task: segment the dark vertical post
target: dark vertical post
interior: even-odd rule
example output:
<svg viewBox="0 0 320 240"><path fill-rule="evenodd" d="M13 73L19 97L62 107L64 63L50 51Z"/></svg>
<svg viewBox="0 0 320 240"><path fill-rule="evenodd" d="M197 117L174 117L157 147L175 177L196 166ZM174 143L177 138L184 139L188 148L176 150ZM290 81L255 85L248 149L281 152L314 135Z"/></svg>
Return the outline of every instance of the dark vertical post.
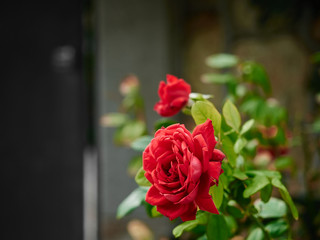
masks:
<svg viewBox="0 0 320 240"><path fill-rule="evenodd" d="M0 239L65 240L83 240L83 149L85 142L85 124L84 85L81 76L81 37L82 33L81 24L82 7L80 0L30 1L6 1L1 4L0 24L1 38L0 42L1 56L0 86L1 118L1 172L2 182L5 186L1 192L2 197L5 201L1 215L5 222L0 235Z"/></svg>

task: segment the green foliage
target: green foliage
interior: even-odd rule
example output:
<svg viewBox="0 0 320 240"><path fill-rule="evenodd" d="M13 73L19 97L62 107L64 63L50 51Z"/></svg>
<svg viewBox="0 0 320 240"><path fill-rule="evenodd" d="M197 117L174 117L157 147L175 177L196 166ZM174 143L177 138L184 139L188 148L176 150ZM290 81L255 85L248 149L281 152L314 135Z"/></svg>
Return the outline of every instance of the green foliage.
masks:
<svg viewBox="0 0 320 240"><path fill-rule="evenodd" d="M135 177L135 179L136 183L140 186L151 186L151 183L148 181L144 175L145 172L142 167L141 167L137 173Z"/></svg>
<svg viewBox="0 0 320 240"><path fill-rule="evenodd" d="M188 221L181 224L177 226L173 229L173 234L176 238L181 236L184 231L189 231L193 229L194 228L199 225L203 225L208 223L208 214L203 212L198 212L195 220Z"/></svg>
<svg viewBox="0 0 320 240"><path fill-rule="evenodd" d="M261 86L261 87L265 93L270 93L271 91L271 89L267 74L264 68L264 67L257 63L247 61L249 62L244 62L242 65L242 71L244 80L258 85Z"/></svg>
<svg viewBox="0 0 320 240"><path fill-rule="evenodd" d="M206 63L209 67L216 68L227 68L235 66L239 61L238 57L237 57L234 55L222 53L223 54L217 54L207 57L206 62Z"/></svg>
<svg viewBox="0 0 320 240"><path fill-rule="evenodd" d="M163 127L165 128L173 124L177 123L177 122L171 119L167 118L160 118L162 119L157 120L154 125L154 127L155 131L162 128Z"/></svg>
<svg viewBox="0 0 320 240"><path fill-rule="evenodd" d="M207 235L208 239L212 239L227 240L229 239L229 233L228 229L229 229L224 217L222 215L218 215L215 214L211 215L210 215L207 227Z"/></svg>
<svg viewBox="0 0 320 240"><path fill-rule="evenodd" d="M233 103L229 100L227 100L224 105L222 110L224 118L228 126L230 126L234 131L239 132L240 127L241 123L241 119L240 114L238 110Z"/></svg>
<svg viewBox="0 0 320 240"><path fill-rule="evenodd" d="M118 207L117 212L117 218L121 218L125 216L141 205L144 202L146 193L149 188L145 187L140 187L136 189L123 200Z"/></svg>
<svg viewBox="0 0 320 240"><path fill-rule="evenodd" d="M211 187L209 192L220 214L218 215L198 210L195 220L181 223L173 229L173 234L177 239L186 231L192 232L201 240L229 239L237 234L245 232L249 233L246 239L253 240L277 238L282 239L287 238L290 226L288 215L289 208L294 219L298 219L298 212L287 189L281 180L282 176L281 171L290 167L293 161L291 157L280 153L280 148L287 148L287 111L274 99L270 98L271 86L266 72L263 66L255 62L249 61L241 61L238 57L228 54L215 54L206 59L207 65L215 69L215 73L210 73L202 75L202 82L210 84L222 84L226 86L228 95L220 113L213 103L209 101L213 96L209 94L193 93L189 94L189 102L182 112L192 116L196 125L204 123L208 119L212 120L217 143L216 147L222 150L226 157L222 164L223 174L220 175L219 184ZM113 126L119 127L116 133L117 138L129 140L131 148L142 153L153 137L146 135L146 124L137 118L132 120L128 114L119 114L112 117ZM144 200L147 189L151 185L145 177L141 162L135 176L135 181L140 187L130 194L119 206L117 217L124 216L140 205L145 205L148 215L152 217L161 216L156 207L146 203ZM271 160L264 166L257 164L257 158L260 149L269 151ZM163 117L155 123L155 130L169 126L177 122ZM283 200L274 197L274 188L279 191ZM132 100L130 104L125 104L132 107ZM275 166L278 171L273 171ZM233 74L237 71L237 75Z"/></svg>
<svg viewBox="0 0 320 240"><path fill-rule="evenodd" d="M208 102L200 101L198 101L192 106L191 111L192 116L197 124L199 124L203 123L208 119L212 120L212 122L215 132L216 135L218 135L220 131L221 125L221 116L219 112L217 110L214 105Z"/></svg>
<svg viewBox="0 0 320 240"><path fill-rule="evenodd" d="M219 184L211 187L209 193L212 197L216 207L217 207L218 210L222 204L224 191L222 179L220 179Z"/></svg>
<svg viewBox="0 0 320 240"><path fill-rule="evenodd" d="M236 78L231 74L227 73L228 74L212 73L207 73L209 74L204 74L202 77L202 82L207 83L223 84L232 83L236 82Z"/></svg>
<svg viewBox="0 0 320 240"><path fill-rule="evenodd" d="M273 197L266 203L258 199L254 204L254 205L258 211L257 216L261 217L262 218L276 218L285 217L287 213L287 208L285 202L279 199Z"/></svg>
<svg viewBox="0 0 320 240"><path fill-rule="evenodd" d="M131 148L137 151L141 151L140 152L144 151L144 150L151 141L154 138L151 136L143 136L139 138L134 140L131 144Z"/></svg>

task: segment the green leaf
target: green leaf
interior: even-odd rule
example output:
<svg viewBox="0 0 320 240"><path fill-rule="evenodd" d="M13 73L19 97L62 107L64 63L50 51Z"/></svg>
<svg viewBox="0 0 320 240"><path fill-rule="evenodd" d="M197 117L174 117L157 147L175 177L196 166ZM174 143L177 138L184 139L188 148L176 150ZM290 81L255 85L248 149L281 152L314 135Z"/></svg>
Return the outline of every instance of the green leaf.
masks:
<svg viewBox="0 0 320 240"><path fill-rule="evenodd" d="M209 239L216 240L214 239L221 240L227 240L229 239L229 235L228 226L223 216L222 215L212 214L209 219L207 229L207 235L208 239Z"/></svg>
<svg viewBox="0 0 320 240"><path fill-rule="evenodd" d="M254 205L258 211L258 213L257 215L262 218L275 218L284 217L287 213L287 207L285 203L285 202L280 199L275 198L271 197L269 201L266 203L259 199L255 201Z"/></svg>
<svg viewBox="0 0 320 240"><path fill-rule="evenodd" d="M230 232L229 233L229 237L232 237L234 233L235 234L236 233L238 226L236 221L235 218L229 215L224 215L225 220L227 224L228 228Z"/></svg>
<svg viewBox="0 0 320 240"><path fill-rule="evenodd" d="M239 154L244 147L246 146L247 142L248 141L244 138L240 137L240 139L239 137L235 143L234 148L234 152L237 154Z"/></svg>
<svg viewBox="0 0 320 240"><path fill-rule="evenodd" d="M234 55L223 53L219 54L215 54L210 56L206 58L206 61L205 61L208 66L214 68L227 68L235 66L238 63L239 59Z"/></svg>
<svg viewBox="0 0 320 240"><path fill-rule="evenodd" d="M140 187L131 192L129 196L128 196L122 201L118 207L117 212L117 218L121 218L128 214L141 205L145 199L146 194L149 188L147 187Z"/></svg>
<svg viewBox="0 0 320 240"><path fill-rule="evenodd" d="M204 225L208 222L208 218L206 213L204 212L198 212L195 220L188 221L184 222L181 224L175 227L172 232L175 237L177 238L181 236L184 231L189 231L196 227L198 225Z"/></svg>
<svg viewBox="0 0 320 240"><path fill-rule="evenodd" d="M140 155L141 156L136 156L131 159L128 165L127 171L129 176L134 177L135 177L137 173L142 166L142 156Z"/></svg>
<svg viewBox="0 0 320 240"><path fill-rule="evenodd" d="M206 74L203 74L201 78L202 82L206 83L223 84L229 83L232 82L236 82L236 79L234 75L228 73L224 74L218 73L210 73Z"/></svg>
<svg viewBox="0 0 320 240"><path fill-rule="evenodd" d="M234 153L234 148L233 143L229 137L225 136L224 136L222 140L222 145L223 151L226 155L229 162L232 167L235 167L236 163L236 160L237 156L235 152Z"/></svg>
<svg viewBox="0 0 320 240"><path fill-rule="evenodd" d="M267 224L265 228L269 233L272 238L278 238L280 237L288 230L289 226L287 222L283 219L278 219L276 220L271 222Z"/></svg>
<svg viewBox="0 0 320 240"><path fill-rule="evenodd" d="M246 173L248 176L252 176L261 175L266 176L271 179L276 178L281 179L281 177L282 177L280 172L276 171L266 170L248 170L250 171L246 171Z"/></svg>
<svg viewBox="0 0 320 240"><path fill-rule="evenodd" d="M277 170L282 170L293 166L293 160L292 158L288 156L283 156L285 157L280 157L276 159L275 160L275 166Z"/></svg>
<svg viewBox="0 0 320 240"><path fill-rule="evenodd" d="M242 67L243 77L246 81L254 83L261 86L261 87L266 93L270 93L271 92L271 88L269 80L266 72L263 66L257 63L248 61L248 62L243 63Z"/></svg>
<svg viewBox="0 0 320 240"><path fill-rule="evenodd" d="M204 123L208 119L212 120L213 126L215 131L215 135L217 135L220 133L221 123L221 116L220 114L214 106L213 104L206 102L202 101L198 101L193 105L191 110L192 116L194 119L197 125Z"/></svg>
<svg viewBox="0 0 320 240"><path fill-rule="evenodd" d="M224 190L222 179L219 179L219 184L217 185L212 186L209 191L209 193L212 197L215 205L217 209L219 209L221 205L223 200L223 196Z"/></svg>
<svg viewBox="0 0 320 240"><path fill-rule="evenodd" d="M137 151L141 151L141 152L145 150L145 148L146 148L153 138L152 136L143 136L135 140L131 143L131 148Z"/></svg>
<svg viewBox="0 0 320 240"><path fill-rule="evenodd" d="M241 127L240 135L242 135L250 130L253 126L255 122L255 120L253 119L251 119L249 120L243 124L242 129Z"/></svg>
<svg viewBox="0 0 320 240"><path fill-rule="evenodd" d="M248 185L244 192L243 191L243 195L246 199L247 198L254 194L263 188L270 183L269 179L266 176L262 175L256 175Z"/></svg>
<svg viewBox="0 0 320 240"><path fill-rule="evenodd" d="M256 228L252 230L249 235L247 239L248 240L264 240L264 235L263 231L259 228Z"/></svg>
<svg viewBox="0 0 320 240"><path fill-rule="evenodd" d="M103 126L112 127L117 127L121 126L127 122L129 118L127 114L121 113L107 113L109 114L105 114L101 119L101 123Z"/></svg>
<svg viewBox="0 0 320 240"><path fill-rule="evenodd" d="M141 167L137 173L135 177L135 179L136 183L140 186L151 186L151 184L147 179L144 174L145 172L142 167Z"/></svg>
<svg viewBox="0 0 320 240"><path fill-rule="evenodd" d="M230 200L228 203L226 210L229 211L227 212L233 216L233 217L238 218L242 218L244 217L244 213L237 207L237 203L233 200Z"/></svg>
<svg viewBox="0 0 320 240"><path fill-rule="evenodd" d="M128 122L122 127L118 129L117 130L114 136L114 138L117 144L131 145L132 142L136 139L142 136L146 133L146 125L144 122L140 121L132 121Z"/></svg>
<svg viewBox="0 0 320 240"><path fill-rule="evenodd" d="M206 100L214 97L212 96L214 95L209 94L206 94L196 93L193 92L189 94L189 98L195 101L199 101L199 100L201 101Z"/></svg>
<svg viewBox="0 0 320 240"><path fill-rule="evenodd" d="M265 203L267 203L269 200L272 194L272 190L273 188L271 184L269 184L263 188L260 193L261 200Z"/></svg>
<svg viewBox="0 0 320 240"><path fill-rule="evenodd" d="M292 199L288 191L284 185L281 182L278 178L274 178L273 180L272 178L272 185L280 189L279 190L279 191L283 199L289 206L292 214L295 220L296 218L296 221L299 217L299 215L296 207L292 200Z"/></svg>
<svg viewBox="0 0 320 240"><path fill-rule="evenodd" d="M159 217L164 216L159 212L157 210L157 206L153 206L151 210L151 216L154 217Z"/></svg>
<svg viewBox="0 0 320 240"><path fill-rule="evenodd" d="M234 169L233 176L234 177L241 180L245 180L248 179L248 176L243 172L238 169Z"/></svg>
<svg viewBox="0 0 320 240"><path fill-rule="evenodd" d="M238 110L234 104L229 100L227 100L224 105L222 110L224 118L226 122L226 124L236 131L238 132L241 124L241 119L240 114Z"/></svg>
<svg viewBox="0 0 320 240"><path fill-rule="evenodd" d="M162 118L158 120L157 120L154 125L154 129L157 130L163 127L165 128L173 124L177 123L177 121L167 118Z"/></svg>
<svg viewBox="0 0 320 240"><path fill-rule="evenodd" d="M318 64L316 63L320 63L320 52L314 52L316 53L312 54L311 59L312 62Z"/></svg>

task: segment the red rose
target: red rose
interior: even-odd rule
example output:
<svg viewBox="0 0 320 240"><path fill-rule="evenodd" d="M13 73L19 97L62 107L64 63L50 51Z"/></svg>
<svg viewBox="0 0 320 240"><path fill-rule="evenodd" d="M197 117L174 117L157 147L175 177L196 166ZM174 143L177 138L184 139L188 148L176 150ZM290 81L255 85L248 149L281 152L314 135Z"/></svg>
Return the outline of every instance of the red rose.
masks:
<svg viewBox="0 0 320 240"><path fill-rule="evenodd" d="M172 116L178 113L187 103L189 98L189 94L191 93L191 89L190 85L186 83L183 79L178 79L177 77L167 74L167 84L162 80L159 85L158 94L160 98L159 102L155 104L154 109L160 115L164 117Z"/></svg>
<svg viewBox="0 0 320 240"><path fill-rule="evenodd" d="M222 172L221 166L221 162L225 156L221 151L214 149L216 142L214 135L214 131L211 120L207 120L206 122L196 127L192 134L183 125L175 124L157 131L154 138L144 151L143 156L143 168L146 172L145 175L152 185L148 191L146 197L146 201L152 205L156 205L159 212L172 220L180 216L183 221L196 219L197 206L202 210L218 214L218 211L209 193L210 186L218 183L219 177Z"/></svg>

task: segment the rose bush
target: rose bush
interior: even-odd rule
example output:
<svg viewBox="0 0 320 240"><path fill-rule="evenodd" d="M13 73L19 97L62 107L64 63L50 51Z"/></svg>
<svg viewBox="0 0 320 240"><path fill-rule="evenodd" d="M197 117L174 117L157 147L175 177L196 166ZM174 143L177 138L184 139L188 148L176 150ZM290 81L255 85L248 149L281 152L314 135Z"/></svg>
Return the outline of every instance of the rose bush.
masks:
<svg viewBox="0 0 320 240"><path fill-rule="evenodd" d="M281 170L287 170L292 162L289 156L277 153L272 164L266 164L265 158L272 155L261 155L260 150L263 146L267 150L291 145L284 130L287 129L287 114L283 107L269 103L268 79L262 66L253 62L241 62L236 56L224 54L210 56L207 62L209 66L221 68L221 72L205 74L202 80L206 83L224 83L228 91L228 95L220 110L210 100L211 94L191 93L191 87L182 80L167 74L167 84L162 81L158 89L160 100L154 108L161 116L171 116L183 109L183 113L192 117L196 125L192 133L187 130L184 125L167 118L159 119L154 125L156 133L137 138L130 144L131 148L142 153L141 157L131 159L129 166L136 169L135 180L138 185L119 205L117 213L118 218L125 216L141 205L145 207L147 214L151 217L167 216L171 220L179 217L184 221L171 230L176 239L186 232L190 232L190 239L212 240L245 239L251 240L292 239L292 219L298 220L299 214L288 190L282 182ZM234 76L235 69L226 70L232 66L241 72ZM261 130L267 129L267 135ZM292 216L288 215L289 208Z"/></svg>
<svg viewBox="0 0 320 240"><path fill-rule="evenodd" d="M158 93L160 100L154 107L154 110L158 112L159 115L166 117L172 116L178 113L188 102L189 98L189 94L191 93L191 89L190 85L186 83L183 79L179 79L172 75L167 74L167 84L163 81L161 81L159 86Z"/></svg>
<svg viewBox="0 0 320 240"><path fill-rule="evenodd" d="M154 138L147 147L143 153L143 168L145 171L145 177L149 180L152 185L146 195L146 201L152 205L157 205L157 211L173 220L179 216L184 221L196 219L197 206L202 210L217 214L219 213L209 193L210 186L218 183L220 174L222 173L221 162L225 156L220 150L214 149L216 144L212 123L211 119L197 126L194 130L192 134L181 124L175 124L157 131Z"/></svg>

